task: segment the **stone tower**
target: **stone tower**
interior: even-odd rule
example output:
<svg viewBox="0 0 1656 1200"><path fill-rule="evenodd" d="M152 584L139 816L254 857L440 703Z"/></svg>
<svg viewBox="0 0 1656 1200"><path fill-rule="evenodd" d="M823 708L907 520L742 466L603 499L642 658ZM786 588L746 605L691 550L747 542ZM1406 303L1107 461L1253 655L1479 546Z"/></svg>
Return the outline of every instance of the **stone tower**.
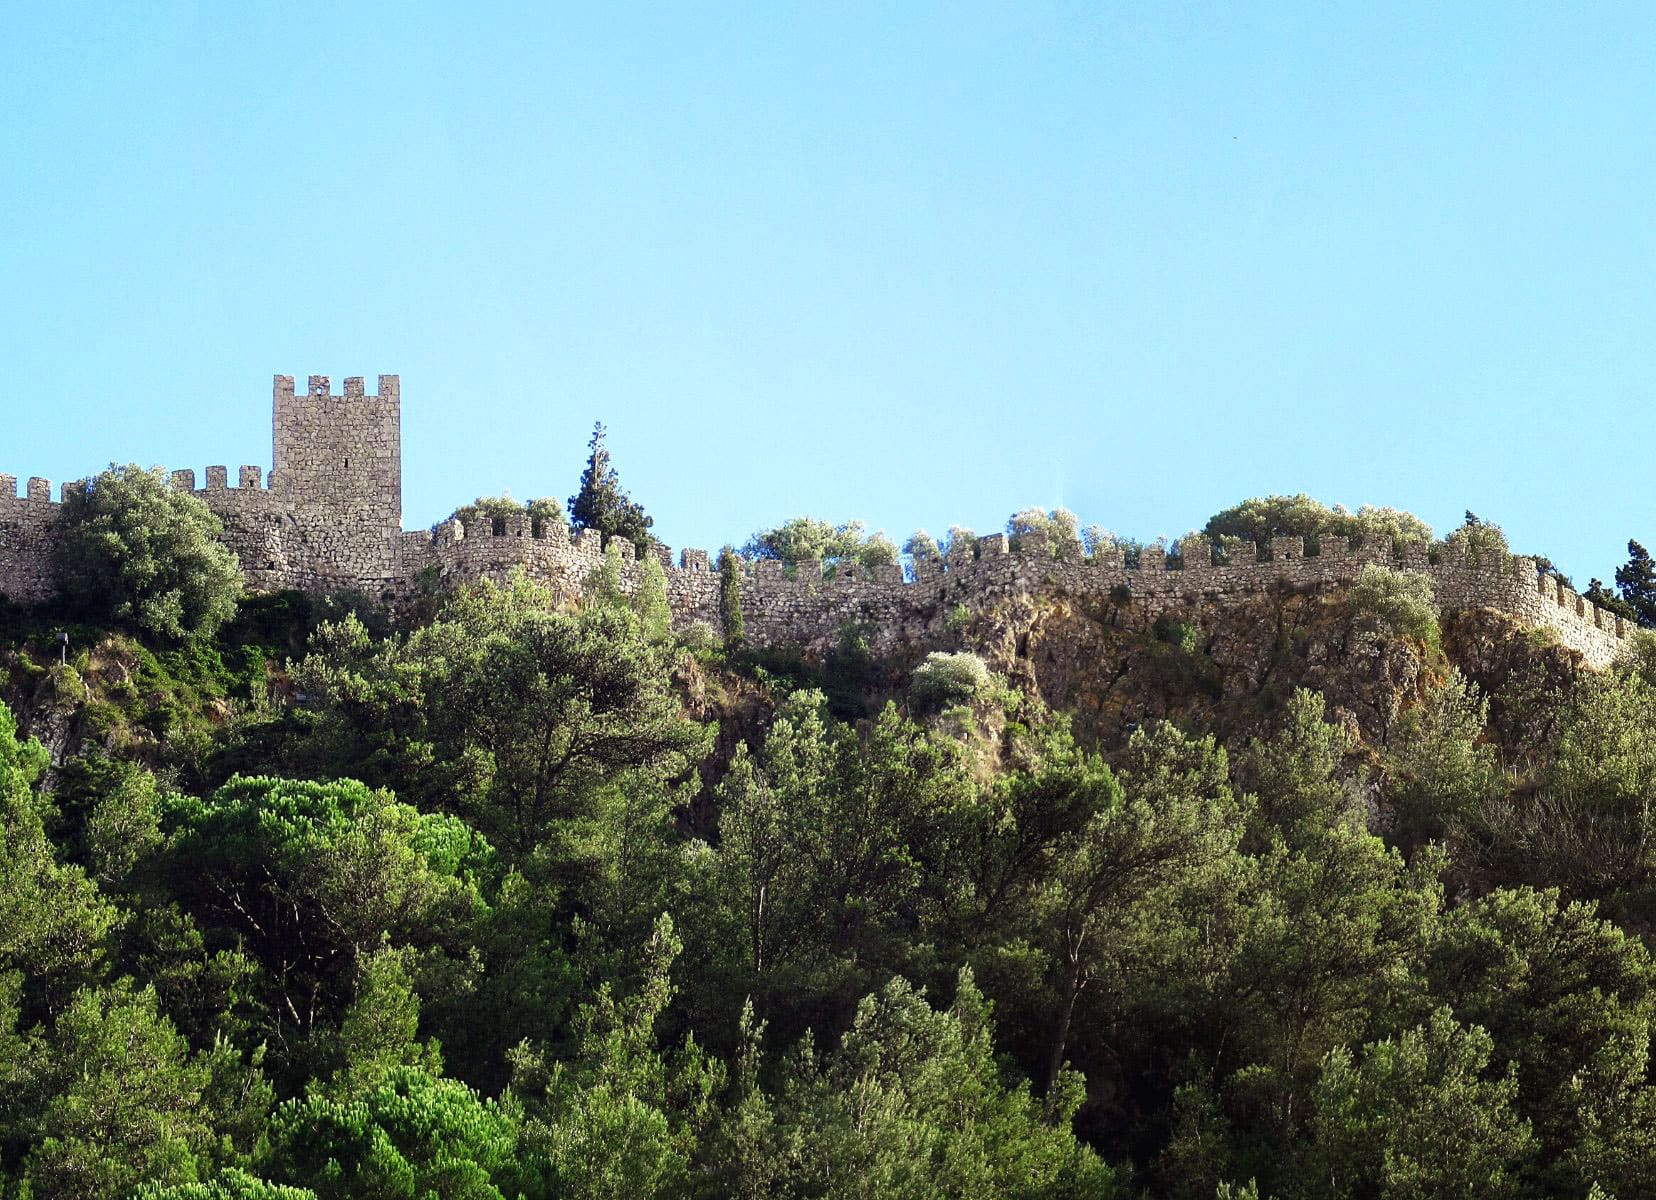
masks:
<svg viewBox="0 0 1656 1200"><path fill-rule="evenodd" d="M400 458L400 377L380 375L377 395L366 395L362 377L346 378L343 395L331 395L328 376L310 376L305 394L296 394L293 377L275 376L273 404L273 465L269 480L271 499L280 512L289 564L321 583L371 584L398 578L402 504Z"/></svg>

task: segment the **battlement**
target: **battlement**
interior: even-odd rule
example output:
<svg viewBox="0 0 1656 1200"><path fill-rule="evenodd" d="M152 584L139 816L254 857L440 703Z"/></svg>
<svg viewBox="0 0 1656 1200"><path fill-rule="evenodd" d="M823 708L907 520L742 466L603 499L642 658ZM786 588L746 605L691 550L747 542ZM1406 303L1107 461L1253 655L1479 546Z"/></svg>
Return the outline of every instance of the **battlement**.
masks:
<svg viewBox="0 0 1656 1200"><path fill-rule="evenodd" d="M20 497L18 493L18 477L8 474L0 474L0 505L8 501L19 504L56 505L57 501L52 500L53 482L39 477L30 477L26 481L24 494ZM64 484L65 489L73 485Z"/></svg>
<svg viewBox="0 0 1656 1200"><path fill-rule="evenodd" d="M235 487L230 486L227 466L213 465L205 469L205 488L196 488L196 472L189 468L173 470L169 475L171 486L180 491L211 493L229 491L265 491L262 480L263 470L260 466L244 465L239 467Z"/></svg>
<svg viewBox="0 0 1656 1200"><path fill-rule="evenodd" d="M317 400L400 400L400 377L396 375L378 375L378 391L372 395L365 393L365 377L346 377L343 382L343 394L331 393L331 377L326 375L312 375L307 378L306 398ZM275 375L272 395L277 402L296 399L296 380L293 376Z"/></svg>
<svg viewBox="0 0 1656 1200"><path fill-rule="evenodd" d="M1251 591L1264 591L1286 579L1300 583L1338 583L1352 579L1369 563L1431 574L1465 592L1472 582L1501 584L1576 617L1584 624L1623 637L1631 630L1627 623L1539 571L1535 559L1516 556L1480 569L1457 561L1453 545L1409 546L1396 555L1388 546L1352 546L1341 539L1272 538L1268 559L1251 543L1212 543L1204 538L1186 538L1172 555L1159 546L1144 546L1132 562L1115 546L1103 546L1090 555L1066 546L1056 553L1036 541L1013 541L997 532L942 559L918 559L909 574L893 564L866 568L857 563L839 563L827 572L816 558L785 566L776 559L737 559L737 575L761 589L923 588L936 583L963 583L981 577L986 566L1033 579L1033 574L1080 589L1121 583L1147 591L1218 591L1239 583ZM439 552L469 543L476 548L499 545L509 554L513 541L567 553L592 563L604 553L596 530L569 531L557 524L536 528L523 513L464 524L450 519L420 542ZM675 558L669 546L653 542L649 551L671 573L718 578L709 552L685 547ZM642 557L631 541L612 538L620 562L628 565Z"/></svg>
<svg viewBox="0 0 1656 1200"><path fill-rule="evenodd" d="M1273 538L1266 556L1253 544L1186 538L1171 555L1162 546L1144 546L1130 562L1117 546L1100 547L1088 556L1079 545L1051 547L1039 539L1013 539L994 533L941 559L919 559L909 577L896 565L866 567L845 561L826 571L813 559L786 567L776 559L736 560L745 600L759 612L758 629L779 640L823 634L825 617L810 617L800 597L813 597L823 613L913 608L939 592L963 601L1013 590L1107 594L1122 586L1136 599L1156 604L1175 597L1213 599L1267 593L1283 585L1325 586L1352 582L1368 563L1429 574L1446 606L1493 606L1555 631L1597 662L1606 662L1631 626L1538 571L1534 558L1515 557L1487 565L1470 564L1453 545L1409 546L1395 554L1390 546L1351 545L1343 539ZM429 540L438 560L461 578L500 575L518 565L577 591L600 554L599 540L591 530L570 535L560 525L534 531L525 516L440 525ZM667 569L673 594L700 598L689 606L711 615L720 578L706 549L684 548L675 566L671 549L658 543L650 548ZM793 627L767 629L762 611L778 604ZM638 554L630 542L614 539L622 566L631 568ZM451 553L469 546L470 559Z"/></svg>
<svg viewBox="0 0 1656 1200"><path fill-rule="evenodd" d="M236 488L229 487L227 467L210 465L205 472L206 486L202 489L195 488L196 475L193 469L173 470L166 474L170 484L174 489L192 492L237 491L263 491L262 468L255 466L239 466ZM87 479L66 481L56 486L58 499L53 499L54 484L42 477L27 478L24 495L20 498L17 491L18 477L0 473L0 504L8 501L54 505L85 488Z"/></svg>

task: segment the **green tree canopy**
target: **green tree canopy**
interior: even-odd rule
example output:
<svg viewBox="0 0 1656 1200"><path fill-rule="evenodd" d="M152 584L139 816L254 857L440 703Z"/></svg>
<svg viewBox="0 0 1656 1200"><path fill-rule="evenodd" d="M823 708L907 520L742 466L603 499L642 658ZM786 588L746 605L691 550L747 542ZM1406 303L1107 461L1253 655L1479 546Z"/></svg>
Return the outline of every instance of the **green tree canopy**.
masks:
<svg viewBox="0 0 1656 1200"><path fill-rule="evenodd" d="M420 813L383 792L349 780L325 783L267 778L237 778L206 799L174 797L164 814L168 838L161 865L172 888L206 926L244 945L264 968L266 1031L297 1062L310 1070L326 1058L327 1020L358 994L374 952L384 943L443 949L462 961L472 925L484 911L477 880L491 871L492 851L482 839L453 816Z"/></svg>
<svg viewBox="0 0 1656 1200"><path fill-rule="evenodd" d="M107 939L119 920L117 910L80 868L60 862L45 827L46 805L31 789L47 762L47 755L37 741L16 739L16 723L9 710L0 703L0 979L12 978L25 1020L59 1010L77 986L97 978L107 949Z"/></svg>
<svg viewBox="0 0 1656 1200"><path fill-rule="evenodd" d="M578 1051L567 1064L549 1061L544 1048L525 1043L514 1053L514 1090L525 1104L524 1142L531 1154L546 1162L551 1194L576 1200L614 1200L634 1196L672 1196L685 1191L698 1143L716 1114L715 1096L724 1081L722 1066L703 1052L692 1037L666 1055L657 1048L657 1028L674 993L670 972L683 946L669 917L660 916L643 947L639 983L626 996L605 985L577 1017Z"/></svg>
<svg viewBox="0 0 1656 1200"><path fill-rule="evenodd" d="M639 561L637 569L637 582L631 600L632 609L638 614L642 633L653 643L665 643L672 637L672 616L666 572L659 557L653 553L646 553Z"/></svg>
<svg viewBox="0 0 1656 1200"><path fill-rule="evenodd" d="M549 529L558 530L565 528L565 517L562 504L552 498L538 498L520 502L508 496L496 497L481 497L456 509L445 521L454 520L469 525L486 520L498 521L507 517L521 515L530 518L532 532L539 537Z"/></svg>
<svg viewBox="0 0 1656 1200"><path fill-rule="evenodd" d="M97 617L125 623L153 636L172 639L211 634L234 614L243 580L235 555L219 540L224 528L218 518L192 493L175 489L160 470L114 465L69 494L62 507L62 535L58 543L58 580L71 603Z"/></svg>
<svg viewBox="0 0 1656 1200"><path fill-rule="evenodd" d="M742 549L744 557L774 559L789 565L817 559L827 567L849 560L868 567L895 565L898 560L897 546L882 532L868 533L862 521L850 521L836 525L812 517L797 517L771 529L759 531L752 535Z"/></svg>
<svg viewBox="0 0 1656 1200"><path fill-rule="evenodd" d="M1395 839L1410 847L1424 840L1444 838L1451 830L1475 818L1496 787L1498 771L1494 748L1482 740L1488 719L1488 704L1476 688L1453 669L1445 681L1428 689L1418 704L1400 713L1388 735L1381 782L1383 799L1391 814Z"/></svg>
<svg viewBox="0 0 1656 1200"><path fill-rule="evenodd" d="M790 697L757 750L739 749L719 789L721 842L710 868L710 892L720 901L716 922L699 948L715 959L726 978L719 1000L732 1005L748 994L766 998L808 988L849 1006L888 970L902 966L904 947L939 921L956 881L942 869L929 877L924 865L948 862L958 824L970 809L973 787L956 746L930 734L888 705L864 735L829 720L821 692L802 692Z"/></svg>
<svg viewBox="0 0 1656 1200"><path fill-rule="evenodd" d="M1008 519L1007 528L1010 543L1015 546L1038 546L1044 553L1056 555L1083 544L1078 519L1074 513L1064 508L1057 508L1047 511L1037 508L1027 508L1014 514Z"/></svg>
<svg viewBox="0 0 1656 1200"><path fill-rule="evenodd" d="M318 1200L316 1193L308 1189L270 1183L238 1168L230 1168L209 1182L160 1186L152 1183L135 1194L135 1200Z"/></svg>
<svg viewBox="0 0 1656 1200"><path fill-rule="evenodd" d="M1161 724L1132 736L1121 782L1099 758L1078 751L1063 764L1068 786L1087 798L1079 803L1086 820L1055 842L1049 879L1034 898L1035 937L1048 945L1049 975L1055 1013L1044 1079L1049 1097L1058 1087L1082 993L1109 975L1120 975L1147 952L1144 942L1157 940L1156 923L1195 880L1234 852L1241 833L1240 813L1227 786L1209 770L1211 747L1194 742L1172 726Z"/></svg>
<svg viewBox="0 0 1656 1200"><path fill-rule="evenodd" d="M634 785L671 778L707 746L707 731L684 718L669 685L675 651L650 639L628 606L605 604L572 613L555 611L552 593L519 574L506 584L484 583L453 598L436 620L404 639L373 644L358 623L325 627L296 674L329 723L322 736L376 781L461 812L497 843L524 852L551 840L579 858L609 781L626 775Z"/></svg>
<svg viewBox="0 0 1656 1200"><path fill-rule="evenodd" d="M767 1095L750 1064L739 1076L740 1093L720 1145L724 1189L732 1196L809 1195L829 1197L898 1196L927 1200L964 1196L1047 1198L1115 1196L1115 1174L1075 1138L1068 1125L1083 1088L1080 1078L1065 1076L1052 1112L1031 1095L1027 1082L1008 1086L995 1059L990 1009L968 970L961 972L951 1008L936 1011L910 983L898 977L860 1003L850 1029L832 1052L819 1057L809 1038L788 1059L779 1089ZM744 1016L745 1063L754 1063L763 1028Z"/></svg>
<svg viewBox="0 0 1656 1200"><path fill-rule="evenodd" d="M1516 1195L1534 1143L1530 1128L1513 1110L1519 1089L1515 1071L1490 1072L1493 1044L1488 1032L1478 1027L1464 1028L1445 1007L1398 1038L1369 1043L1357 1054L1340 1047L1324 1060L1314 1099L1317 1167L1309 1174L1318 1194L1339 1197L1379 1197L1385 1200L1439 1200L1444 1197L1493 1198Z"/></svg>
<svg viewBox="0 0 1656 1200"><path fill-rule="evenodd" d="M742 563L732 547L727 544L720 552L717 563L720 585L720 617L724 642L727 647L736 647L742 643L744 635L744 617L741 602L743 583Z"/></svg>
<svg viewBox="0 0 1656 1200"><path fill-rule="evenodd" d="M1464 513L1464 523L1445 537L1444 544L1447 551L1452 551L1470 566L1496 565L1506 562L1510 554L1510 547L1505 534L1499 525L1484 520L1469 510Z"/></svg>
<svg viewBox="0 0 1656 1200"><path fill-rule="evenodd" d="M1434 588L1430 576L1414 571L1398 571L1376 564L1363 565L1349 593L1354 611L1374 618L1387 630L1410 637L1430 645L1436 644L1439 636Z"/></svg>
<svg viewBox="0 0 1656 1200"><path fill-rule="evenodd" d="M922 529L915 531L903 545L903 552L918 560L936 560L942 557L942 552L938 543L929 533Z"/></svg>
<svg viewBox="0 0 1656 1200"><path fill-rule="evenodd" d="M1328 507L1302 493L1292 496L1278 495L1249 499L1213 515L1202 530L1213 539L1238 538L1253 542L1268 551L1271 537L1294 536L1311 538L1344 537L1356 543L1396 549L1409 544L1423 545L1432 541L1432 528L1412 514L1394 509L1363 505L1355 513L1341 506Z"/></svg>
<svg viewBox="0 0 1656 1200"><path fill-rule="evenodd" d="M953 653L933 651L915 669L911 677L910 695L917 709L933 711L969 701L989 687L993 677L981 657L970 652Z"/></svg>
<svg viewBox="0 0 1656 1200"><path fill-rule="evenodd" d="M462 1200L506 1200L523 1194L546 1195L534 1159L522 1153L516 1119L499 1104L484 1099L463 1084L411 1066L394 1070L357 1099L339 1100L316 1094L282 1104L273 1115L268 1132L269 1146L259 1167L266 1176L324 1199L456 1197Z"/></svg>
<svg viewBox="0 0 1656 1200"><path fill-rule="evenodd" d="M1447 914L1424 965L1435 996L1452 1006L1460 1020L1485 1028L1493 1039L1493 1062L1514 1064L1519 1087L1514 1108L1536 1131L1541 1166L1550 1192L1584 1194L1596 1178L1620 1194L1653 1160L1652 1090L1646 1080L1656 975L1645 946L1599 915L1593 903L1567 903L1556 890L1502 889Z"/></svg>
<svg viewBox="0 0 1656 1200"><path fill-rule="evenodd" d="M140 1182L189 1183L197 1180L213 1149L212 1115L202 1101L210 1080L210 1069L199 1056L192 1056L178 1031L157 1012L154 992L124 987L82 990L56 1023L49 1046L41 1052L34 1081L36 1092L29 1108L35 1146L26 1160L24 1175L37 1195L121 1200Z"/></svg>

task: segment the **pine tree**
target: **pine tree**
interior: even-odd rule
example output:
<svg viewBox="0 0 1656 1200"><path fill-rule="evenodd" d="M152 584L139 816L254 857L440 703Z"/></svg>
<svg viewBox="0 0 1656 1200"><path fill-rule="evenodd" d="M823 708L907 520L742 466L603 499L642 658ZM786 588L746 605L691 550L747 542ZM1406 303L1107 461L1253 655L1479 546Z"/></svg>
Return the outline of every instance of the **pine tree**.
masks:
<svg viewBox="0 0 1656 1200"><path fill-rule="evenodd" d="M1638 610L1620 595L1606 586L1600 579L1595 577L1590 580L1589 588L1583 594L1585 598L1602 609L1619 616L1631 623L1642 624Z"/></svg>
<svg viewBox="0 0 1656 1200"><path fill-rule="evenodd" d="M1647 550L1637 541L1630 540L1628 544L1629 561L1617 570L1614 578L1622 598L1633 610L1640 625L1648 628L1656 626L1656 564Z"/></svg>
<svg viewBox="0 0 1656 1200"><path fill-rule="evenodd" d="M602 423L597 422L589 444L589 459L578 491L568 502L572 525L575 530L597 529L606 540L617 536L627 538L639 547L647 546L653 540L649 530L654 522L636 502L632 501L621 487L604 441L606 431Z"/></svg>

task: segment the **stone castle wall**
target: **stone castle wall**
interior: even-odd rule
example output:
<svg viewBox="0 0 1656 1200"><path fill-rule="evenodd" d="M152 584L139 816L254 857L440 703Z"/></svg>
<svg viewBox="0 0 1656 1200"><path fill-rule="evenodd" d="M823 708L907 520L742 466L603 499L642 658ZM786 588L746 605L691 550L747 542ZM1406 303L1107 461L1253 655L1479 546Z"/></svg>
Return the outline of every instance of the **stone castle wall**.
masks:
<svg viewBox="0 0 1656 1200"><path fill-rule="evenodd" d="M1056 556L1044 545L1010 546L1005 535L994 535L946 561L919 561L912 580L895 567L873 571L843 566L826 578L819 563L802 563L790 572L774 561L742 562L740 590L745 636L763 645L831 646L848 622L866 623L877 646L917 639L936 618L961 603L972 609L1015 594L1060 594L1106 606L1125 596L1153 616L1293 588L1329 587L1351 583L1369 563L1427 575L1443 608L1492 607L1554 634L1596 667L1609 666L1634 627L1540 572L1534 557L1511 556L1476 564L1451 544L1410 547L1400 556L1382 548L1351 548L1326 540L1314 551L1300 538L1275 538L1264 562L1255 547L1230 548L1231 561L1212 566L1213 549L1205 542L1185 546L1177 560L1151 547L1129 568L1118 550L1085 557L1078 545ZM536 537L525 516L466 528L449 521L430 538L409 534L428 583L446 588L486 578L502 580L519 567L566 597L575 597L603 556L595 534L569 535L559 527ZM700 622L719 628L721 581L704 550L687 549L674 566L669 549L656 544L648 550L663 561L676 626ZM636 587L639 567L632 545L621 540L623 590Z"/></svg>
<svg viewBox="0 0 1656 1200"><path fill-rule="evenodd" d="M56 536L57 504L52 498L50 481L36 477L28 480L25 495L20 498L17 493L17 478L11 475L0 475L0 592L20 602L31 603L49 598L53 591L52 554Z"/></svg>
<svg viewBox="0 0 1656 1200"><path fill-rule="evenodd" d="M271 420L273 465L267 481L261 466L240 466L233 485L226 466L208 466L201 488L194 470L175 470L169 475L175 488L195 493L224 522L224 542L237 554L251 588L324 590L351 586L381 596L402 586L400 433L400 381L396 375L381 375L377 394L367 394L362 377L346 378L343 394L332 394L328 376L309 376L306 392L297 395L293 377L275 377ZM52 555L59 504L48 481L32 477L22 498L18 497L15 476L0 475L0 593L20 602L34 603L52 596ZM80 485L66 482L62 492Z"/></svg>
<svg viewBox="0 0 1656 1200"><path fill-rule="evenodd" d="M826 578L820 564L743 563L740 590L746 636L763 645L829 646L848 622L867 624L875 645L892 646L922 636L941 614L961 604L973 609L1013 594L1063 594L1102 605L1127 598L1153 615L1294 587L1323 587L1352 581L1367 562L1428 574L1444 608L1490 606L1548 631L1600 668L1612 662L1632 627L1537 571L1536 560L1522 556L1472 564L1454 546L1412 547L1404 555L1328 542L1313 549L1297 538L1274 538L1265 561L1251 544L1231 549L1223 566L1203 540L1182 546L1175 558L1152 546L1129 568L1117 549L1084 556L1080 546L1009 546L1006 535L993 535L942 560L918 560L911 580L897 566L869 571L842 564ZM534 528L527 515L471 524L448 521L432 532L401 529L400 388L397 376L380 376L378 395L366 395L362 378L346 379L343 395L332 395L327 377L313 375L300 396L291 377L277 376L273 396L273 468L266 482L258 466L241 466L233 488L225 467L209 467L199 490L193 470L172 473L173 486L196 493L220 518L252 588L327 590L348 586L393 603L523 569L568 599L578 597L604 554L596 533ZM0 475L0 593L25 604L49 599L59 507L49 482L35 478L19 498L14 476ZM675 624L719 626L721 584L706 552L687 548L675 564L666 546L648 548L664 567ZM618 538L624 591L636 587L640 568L633 546Z"/></svg>

